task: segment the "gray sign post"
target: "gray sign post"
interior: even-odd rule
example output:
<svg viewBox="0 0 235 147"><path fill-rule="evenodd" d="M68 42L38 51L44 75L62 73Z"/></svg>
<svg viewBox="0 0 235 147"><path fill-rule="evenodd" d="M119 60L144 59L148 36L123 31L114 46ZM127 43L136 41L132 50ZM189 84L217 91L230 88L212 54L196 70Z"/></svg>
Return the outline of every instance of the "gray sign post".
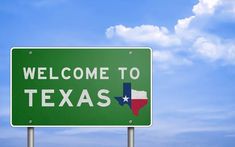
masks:
<svg viewBox="0 0 235 147"><path fill-rule="evenodd" d="M128 127L128 147L134 147L134 127Z"/></svg>
<svg viewBox="0 0 235 147"><path fill-rule="evenodd" d="M27 130L27 146L30 147L34 147L34 128L32 127L28 127Z"/></svg>

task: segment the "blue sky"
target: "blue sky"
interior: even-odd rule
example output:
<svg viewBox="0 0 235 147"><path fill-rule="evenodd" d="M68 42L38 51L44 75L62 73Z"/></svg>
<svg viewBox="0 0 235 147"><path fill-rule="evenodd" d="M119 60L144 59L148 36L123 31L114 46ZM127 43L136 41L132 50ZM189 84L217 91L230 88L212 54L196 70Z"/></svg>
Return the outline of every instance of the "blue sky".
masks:
<svg viewBox="0 0 235 147"><path fill-rule="evenodd" d="M227 0L180 0L176 1L164 0L126 1L116 0L110 1L106 0L96 1L64 0L20 0L1 0L0 9L0 92L0 147L26 146L26 128L11 128L9 120L9 68L10 48L14 46L150 46L153 50L153 126L149 128L136 128L136 146L187 147L235 147L235 141L235 40L235 2ZM36 146L83 146L120 147L126 145L126 128L36 128Z"/></svg>

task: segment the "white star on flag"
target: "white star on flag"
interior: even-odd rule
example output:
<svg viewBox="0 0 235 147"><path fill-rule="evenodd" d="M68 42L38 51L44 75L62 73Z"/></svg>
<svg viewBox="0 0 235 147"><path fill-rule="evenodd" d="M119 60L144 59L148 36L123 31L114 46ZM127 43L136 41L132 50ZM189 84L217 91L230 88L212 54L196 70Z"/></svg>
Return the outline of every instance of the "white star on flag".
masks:
<svg viewBox="0 0 235 147"><path fill-rule="evenodd" d="M123 102L128 102L128 98L129 99L125 94L125 97L123 97Z"/></svg>

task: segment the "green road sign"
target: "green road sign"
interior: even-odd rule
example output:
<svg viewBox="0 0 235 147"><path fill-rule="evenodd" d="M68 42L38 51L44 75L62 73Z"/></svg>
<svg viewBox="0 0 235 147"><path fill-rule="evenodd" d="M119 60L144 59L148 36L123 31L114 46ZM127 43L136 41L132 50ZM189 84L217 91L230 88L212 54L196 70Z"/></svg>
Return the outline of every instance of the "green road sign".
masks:
<svg viewBox="0 0 235 147"><path fill-rule="evenodd" d="M11 122L12 126L25 126L29 127L46 126L93 126L112 127L117 126L124 127L151 126L152 112L151 106L152 100L151 79L152 81L151 60L151 49L144 47L87 47L14 47L11 51Z"/></svg>

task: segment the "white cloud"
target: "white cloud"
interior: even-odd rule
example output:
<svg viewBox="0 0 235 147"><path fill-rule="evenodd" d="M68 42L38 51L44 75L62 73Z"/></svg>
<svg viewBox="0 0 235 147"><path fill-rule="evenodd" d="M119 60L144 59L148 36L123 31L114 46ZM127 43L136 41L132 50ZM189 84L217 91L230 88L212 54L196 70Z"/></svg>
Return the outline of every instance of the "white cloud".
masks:
<svg viewBox="0 0 235 147"><path fill-rule="evenodd" d="M177 33L183 30L188 29L189 26L191 22L195 17L196 16L191 16L186 18L180 19L178 20L176 25L175 26L175 32Z"/></svg>
<svg viewBox="0 0 235 147"><path fill-rule="evenodd" d="M193 10L192 11L197 15L213 14L217 6L220 6L218 5L222 4L222 0L199 0L199 3L193 6Z"/></svg>
<svg viewBox="0 0 235 147"><path fill-rule="evenodd" d="M153 53L153 60L157 62L157 65L156 65L159 70L164 71L168 71L171 66L180 65L191 65L192 63L191 61L186 58L180 57L169 51L159 50L155 50Z"/></svg>
<svg viewBox="0 0 235 147"><path fill-rule="evenodd" d="M222 48L221 46L220 48L219 42L212 42L212 41L207 39L203 37L198 37L200 38L197 38L193 45L193 47L197 53L204 57L206 57L212 60L216 60L223 57L224 52Z"/></svg>
<svg viewBox="0 0 235 147"><path fill-rule="evenodd" d="M234 64L235 62L235 44L232 42L226 42L225 40L221 40L221 38L214 38L212 37L208 38L202 37L198 37L194 43L192 47L193 47L193 52L194 50L196 54L211 61L222 60L226 63Z"/></svg>
<svg viewBox="0 0 235 147"><path fill-rule="evenodd" d="M200 0L192 9L193 15L178 20L174 27L174 31L170 32L168 28L151 25L143 25L132 27L127 27L123 25L118 25L109 27L106 31L107 38L112 39L117 39L133 45L133 43L139 45L150 46L153 48L157 48L154 54L155 61L159 64L157 65L164 68L172 66L185 65L190 65L191 61L189 61L198 58L205 60L203 61L216 62L217 64L217 61L228 64L235 64L235 38L225 38L221 37L214 33L208 32L203 29L216 25L212 23L216 23L223 22L225 18L227 22L235 22L235 1L231 0ZM211 20L217 20L212 22Z"/></svg>
<svg viewBox="0 0 235 147"><path fill-rule="evenodd" d="M176 35L171 34L167 28L165 27L161 27L150 25L144 25L133 27L134 28L127 27L123 25L115 25L117 26L112 26L107 29L106 31L106 35L109 39L113 39L114 38L121 39L127 42L137 43L139 44L143 43L147 43L161 46L165 47L177 45L180 45L181 43L180 39L175 36Z"/></svg>
<svg viewBox="0 0 235 147"><path fill-rule="evenodd" d="M195 15L210 15L223 13L221 14L225 15L230 15L235 13L235 1L233 0L199 0L199 2L195 5L194 5L192 10ZM234 16L229 16L232 17Z"/></svg>
<svg viewBox="0 0 235 147"><path fill-rule="evenodd" d="M168 51L157 51L159 50L153 52L153 59L156 60L160 62L166 62L170 61L174 59L174 57L172 53Z"/></svg>

